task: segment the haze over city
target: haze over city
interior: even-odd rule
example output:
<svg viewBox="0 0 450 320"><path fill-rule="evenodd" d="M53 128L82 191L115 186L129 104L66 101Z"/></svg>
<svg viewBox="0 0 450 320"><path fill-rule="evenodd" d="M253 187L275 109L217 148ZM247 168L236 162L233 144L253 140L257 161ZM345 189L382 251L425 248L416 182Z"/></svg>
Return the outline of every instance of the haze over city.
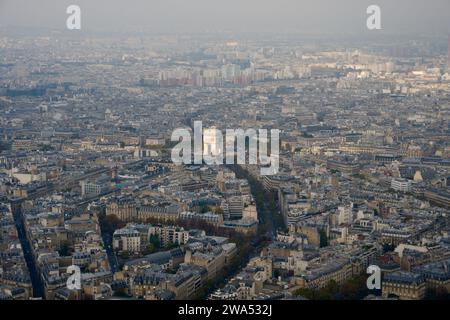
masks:
<svg viewBox="0 0 450 320"><path fill-rule="evenodd" d="M393 34L436 34L450 32L450 2L446 0L432 0L428 1L418 0L374 0L315 0L230 0L226 1L214 0L131 0L127 1L115 0L41 0L37 1L19 0L0 0L0 25L5 26L63 29L66 16L65 9L72 4L79 5L83 12L83 32L100 31L122 32L142 30L155 33L224 32L242 33L251 32L269 32L273 33L290 32L310 34L346 34L368 34L365 24L367 7L372 4L380 5L382 12L382 33Z"/></svg>

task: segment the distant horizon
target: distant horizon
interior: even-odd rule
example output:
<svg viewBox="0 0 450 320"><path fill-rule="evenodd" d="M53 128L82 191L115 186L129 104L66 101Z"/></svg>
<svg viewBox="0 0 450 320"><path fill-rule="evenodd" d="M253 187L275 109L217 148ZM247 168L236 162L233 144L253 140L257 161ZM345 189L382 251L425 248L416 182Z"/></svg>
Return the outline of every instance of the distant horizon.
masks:
<svg viewBox="0 0 450 320"><path fill-rule="evenodd" d="M264 0L230 0L226 1L212 0L192 0L188 2L181 0L130 0L125 3L118 0L40 0L37 4L24 0L0 0L0 31L19 29L33 31L39 30L66 31L65 22L68 16L65 11L70 4L77 4L81 7L82 27L81 33L109 33L116 34L136 32L159 34L227 34L231 33L258 34L352 35L367 36L376 35L450 35L450 1L446 0L398 0L394 2L387 0L343 0L338 2L331 0L280 0L276 1ZM366 26L367 15L366 8L374 3L381 7L381 30L368 30Z"/></svg>
<svg viewBox="0 0 450 320"><path fill-rule="evenodd" d="M296 37L307 39L328 39L331 37L343 40L349 40L376 41L381 40L389 41L393 39L400 38L406 41L410 41L422 39L437 39L444 40L450 37L450 31L439 33L412 33L404 32L380 33L376 34L351 32L342 32L338 33L332 32L319 32L297 31L293 30L289 32L273 31L188 31L181 32L175 31L129 30L117 31L119 30L77 30L75 31L49 27L37 27L15 26L0 26L0 36L13 37L19 36L24 37L62 36L78 38L83 37L136 37L173 36L177 37L192 36L203 36L212 37L214 36L226 38L230 40L236 40L240 38L247 38L268 36L289 38Z"/></svg>

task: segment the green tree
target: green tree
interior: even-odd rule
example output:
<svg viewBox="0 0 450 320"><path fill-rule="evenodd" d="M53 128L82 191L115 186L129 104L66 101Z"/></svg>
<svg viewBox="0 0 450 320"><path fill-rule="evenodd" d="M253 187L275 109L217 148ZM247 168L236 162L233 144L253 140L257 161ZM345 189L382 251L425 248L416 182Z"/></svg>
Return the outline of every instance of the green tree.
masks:
<svg viewBox="0 0 450 320"><path fill-rule="evenodd" d="M143 251L143 255L147 255L155 252L156 250L155 245L153 243L149 243L149 245L148 243Z"/></svg>
<svg viewBox="0 0 450 320"><path fill-rule="evenodd" d="M42 151L53 151L54 149L54 147L50 145L46 144L41 144L37 147Z"/></svg>
<svg viewBox="0 0 450 320"><path fill-rule="evenodd" d="M300 289L295 290L293 294L296 296L300 296L310 300L315 300L317 299L317 295L315 290L307 288L300 288Z"/></svg>
<svg viewBox="0 0 450 320"><path fill-rule="evenodd" d="M59 249L58 252L60 256L68 256L69 254L69 246L67 242L68 241L63 241L61 244Z"/></svg>
<svg viewBox="0 0 450 320"><path fill-rule="evenodd" d="M322 230L319 231L320 239L320 247L324 247L328 246L328 238L326 234L326 231L322 229Z"/></svg>
<svg viewBox="0 0 450 320"><path fill-rule="evenodd" d="M121 251L119 255L119 256L122 260L126 260L130 258L130 253L127 251Z"/></svg>
<svg viewBox="0 0 450 320"><path fill-rule="evenodd" d="M109 215L104 218L105 219L101 218L100 222L102 226L102 231L103 231L111 235L113 234L115 230L125 227L125 223L120 220L116 215Z"/></svg>
<svg viewBox="0 0 450 320"><path fill-rule="evenodd" d="M224 214L224 210L219 206L216 206L214 210L215 213L218 214L222 215Z"/></svg>
<svg viewBox="0 0 450 320"><path fill-rule="evenodd" d="M368 291L366 283L367 277L363 275L359 275L347 281L341 286L340 291L339 293L342 295L343 299L352 300L356 300L361 299L367 295Z"/></svg>
<svg viewBox="0 0 450 320"><path fill-rule="evenodd" d="M168 250L178 247L178 244L171 242L170 242L166 244L164 248L164 249Z"/></svg>
<svg viewBox="0 0 450 320"><path fill-rule="evenodd" d="M159 250L161 247L161 243L159 237L156 235L150 235L149 241L150 245L151 243L155 249L155 250Z"/></svg>
<svg viewBox="0 0 450 320"><path fill-rule="evenodd" d="M383 253L391 252L394 251L395 247L394 245L388 243L384 243L383 246Z"/></svg>
<svg viewBox="0 0 450 320"><path fill-rule="evenodd" d="M313 300L326 300L337 299L354 300L358 300L364 298L368 294L368 290L366 286L366 276L360 275L348 280L344 284L340 285L334 280L330 280L326 286L320 289L316 290L308 288L302 288L295 291L294 295L298 296L302 296L308 299Z"/></svg>
<svg viewBox="0 0 450 320"><path fill-rule="evenodd" d="M450 295L448 291L445 287L441 286L440 286L435 289L429 288L426 292L424 300L450 300Z"/></svg>

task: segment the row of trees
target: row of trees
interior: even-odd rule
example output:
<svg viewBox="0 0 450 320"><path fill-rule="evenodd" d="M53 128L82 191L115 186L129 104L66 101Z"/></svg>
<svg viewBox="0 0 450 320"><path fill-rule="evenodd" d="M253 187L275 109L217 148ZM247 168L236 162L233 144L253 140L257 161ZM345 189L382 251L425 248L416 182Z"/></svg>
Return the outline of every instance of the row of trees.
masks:
<svg viewBox="0 0 450 320"><path fill-rule="evenodd" d="M99 215L99 221L101 228L102 232L103 232L107 233L112 239L113 233L114 235L115 230L122 228L126 226L126 224L115 215L110 215L106 216L102 215Z"/></svg>
<svg viewBox="0 0 450 320"><path fill-rule="evenodd" d="M214 280L208 281L202 289L198 291L196 295L193 299L198 300L202 300L207 298L208 294L212 293L215 289L223 287L226 285L230 277L231 277L240 271L247 263L251 252L253 248L248 237L238 235L230 240L236 244L238 249L236 255L229 264L224 266L224 267L217 276Z"/></svg>
<svg viewBox="0 0 450 320"><path fill-rule="evenodd" d="M279 210L278 205L277 193L273 191L267 191L259 180L248 173L245 169L238 165L228 166L235 173L237 178L247 180L250 186L251 191L256 203L258 210L258 217L260 221L259 229L258 233L261 235L274 230L282 230L286 229L283 218Z"/></svg>
<svg viewBox="0 0 450 320"><path fill-rule="evenodd" d="M196 298L202 299L217 288L222 287L227 284L228 279L241 270L248 262L251 256L258 253L258 251L265 242L261 241L267 233L271 233L274 229L285 229L284 221L278 209L277 202L277 196L275 192L269 192L265 190L261 182L250 175L241 166L229 166L235 173L237 177L241 179L245 178L249 183L252 194L255 200L258 212L258 217L260 222L256 236L246 235L241 234L227 228L216 227L212 228L204 225L197 227L204 230L209 234L229 237L231 242L236 243L237 249L237 254L229 265L225 266L214 282L210 281L197 293ZM184 226L197 223L193 222L187 222L183 220L175 224Z"/></svg>
<svg viewBox="0 0 450 320"><path fill-rule="evenodd" d="M306 288L302 288L295 291L293 295L304 297L311 300L359 300L365 297L370 293L377 295L381 294L380 290L368 291L366 283L367 279L367 275L359 275L351 279L340 285L336 281L332 280L323 288L317 290ZM450 300L450 293L445 287L441 286L435 289L428 289L425 296L425 300Z"/></svg>
<svg viewBox="0 0 450 320"><path fill-rule="evenodd" d="M425 300L450 300L450 294L446 287L440 286L435 289L428 289L425 295Z"/></svg>
<svg viewBox="0 0 450 320"><path fill-rule="evenodd" d="M202 220L184 219L178 219L168 222L167 220L155 218L149 218L144 221L147 223L155 225L165 225L169 224L177 226L182 227L187 230L196 229L205 230L206 234L211 235L227 237L232 238L236 233L235 231L229 228L222 227L214 225Z"/></svg>
<svg viewBox="0 0 450 320"><path fill-rule="evenodd" d="M340 285L334 280L332 280L323 288L317 290L308 288L302 288L295 291L293 295L304 297L311 300L359 300L370 294L366 283L367 279L367 275L359 275L351 279Z"/></svg>

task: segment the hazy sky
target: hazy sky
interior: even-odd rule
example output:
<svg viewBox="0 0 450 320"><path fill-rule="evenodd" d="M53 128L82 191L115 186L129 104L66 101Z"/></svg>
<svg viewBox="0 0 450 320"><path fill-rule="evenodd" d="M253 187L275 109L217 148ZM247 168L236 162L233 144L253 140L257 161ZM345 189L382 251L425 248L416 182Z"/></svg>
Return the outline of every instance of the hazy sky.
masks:
<svg viewBox="0 0 450 320"><path fill-rule="evenodd" d="M41 27L65 30L66 9L69 4L78 4L82 11L82 31L102 31L133 30L140 29L156 32L203 32L207 31L250 32L266 31L279 32L322 33L359 33L368 32L366 28L366 8L371 4L378 4L382 10L382 33L423 33L450 34L450 0L0 0L0 27Z"/></svg>

